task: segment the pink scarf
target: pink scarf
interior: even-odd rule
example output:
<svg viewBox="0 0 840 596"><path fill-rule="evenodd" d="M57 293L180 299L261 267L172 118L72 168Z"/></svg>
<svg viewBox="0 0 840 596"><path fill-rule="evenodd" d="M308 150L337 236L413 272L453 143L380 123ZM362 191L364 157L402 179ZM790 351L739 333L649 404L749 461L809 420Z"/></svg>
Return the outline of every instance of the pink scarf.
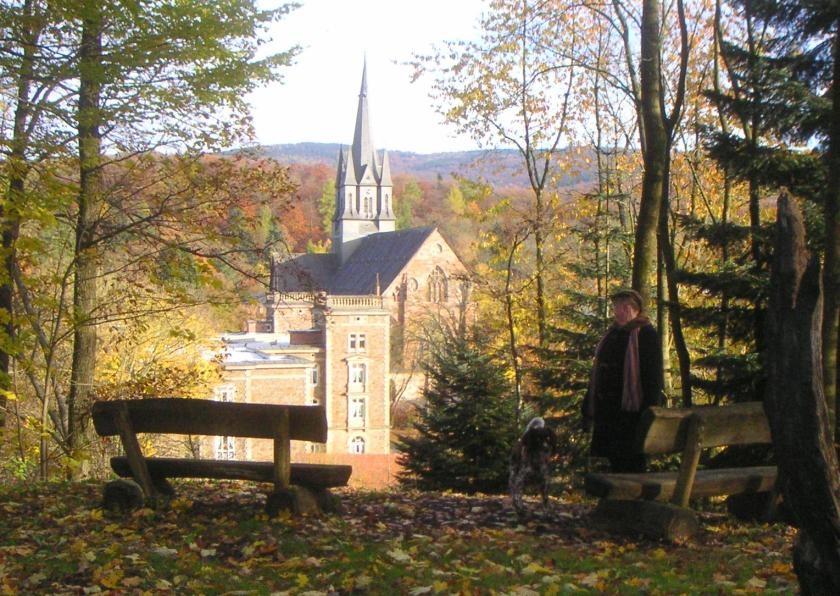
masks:
<svg viewBox="0 0 840 596"><path fill-rule="evenodd" d="M622 401L622 411L635 412L641 410L642 394L640 376L639 343L639 336L640 328L638 326L631 330L624 361Z"/></svg>

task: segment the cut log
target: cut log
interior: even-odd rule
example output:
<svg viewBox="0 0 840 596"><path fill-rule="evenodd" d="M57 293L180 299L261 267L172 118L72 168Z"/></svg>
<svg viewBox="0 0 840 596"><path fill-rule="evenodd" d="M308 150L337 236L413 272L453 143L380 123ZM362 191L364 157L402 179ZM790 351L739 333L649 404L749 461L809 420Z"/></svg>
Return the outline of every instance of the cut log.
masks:
<svg viewBox="0 0 840 596"><path fill-rule="evenodd" d="M210 460L167 458L148 458L146 462L150 475L154 478L205 478L247 480L261 482L274 482L274 462L260 462L225 460ZM352 465L341 465L292 463L290 467L290 484L304 486L316 489L345 486L352 472ZM128 477L132 475L131 470L125 457L112 457L110 466L119 476Z"/></svg>
<svg viewBox="0 0 840 596"><path fill-rule="evenodd" d="M668 503L633 500L601 500L593 513L595 520L611 531L629 534L640 534L649 538L664 540L670 542L684 542L693 537L699 529L699 524L695 513L691 510Z"/></svg>

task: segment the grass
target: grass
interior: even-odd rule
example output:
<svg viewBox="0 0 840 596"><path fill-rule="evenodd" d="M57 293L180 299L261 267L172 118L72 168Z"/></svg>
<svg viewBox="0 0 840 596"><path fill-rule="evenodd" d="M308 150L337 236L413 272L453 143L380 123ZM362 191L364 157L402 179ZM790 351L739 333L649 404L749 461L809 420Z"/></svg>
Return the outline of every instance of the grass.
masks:
<svg viewBox="0 0 840 596"><path fill-rule="evenodd" d="M552 501L548 512L535 512L523 521L515 516L506 497L410 492L341 492L344 510L339 516L294 518L284 515L269 520L263 512L263 486L231 482L183 482L175 486L180 496L159 510L143 509L121 516L111 516L98 507L102 483L13 485L0 488L0 594L150 593L327 594L531 594L601 593L622 594L796 593L796 579L790 567L792 530L782 525L742 524L715 512L702 514L703 532L688 544L675 545L613 535L593 526L588 516L593 504L573 494Z"/></svg>

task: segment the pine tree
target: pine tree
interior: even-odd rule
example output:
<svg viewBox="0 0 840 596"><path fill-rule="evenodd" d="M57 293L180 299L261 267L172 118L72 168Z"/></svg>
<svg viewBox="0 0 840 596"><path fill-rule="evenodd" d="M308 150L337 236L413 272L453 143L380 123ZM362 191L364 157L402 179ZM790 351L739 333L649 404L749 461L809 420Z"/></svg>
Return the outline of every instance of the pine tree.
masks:
<svg viewBox="0 0 840 596"><path fill-rule="evenodd" d="M431 347L431 353L424 368L428 378L428 385L414 425L417 435L406 437L398 446L401 452L400 462L404 469L399 478L402 484L426 490L441 490L450 489L468 493L501 491L507 487L509 452L518 432L515 421L516 404L502 368L488 355L481 352L476 341L448 334Z"/></svg>
<svg viewBox="0 0 840 596"><path fill-rule="evenodd" d="M770 248L769 221L761 221L761 203L784 187L818 205L826 177L817 153L807 148L817 137L825 105L816 90L825 83L818 64L804 52L802 42L783 28L767 27L769 3L735 0L739 19L726 31L720 6L717 14L716 39L719 46L718 65L725 68L728 85L717 84L707 94L718 109L719 128L709 136L708 149L726 176L725 198L720 212L703 219L681 219L690 238L719 256L720 267L713 271L694 268L677 271L680 283L715 301L682 309L686 325L703 330L716 339L717 345L692 362L691 386L703 391L712 403L761 399L763 394L761 355L765 349L764 334ZM747 195L749 222L738 222L729 198L735 182L741 182Z"/></svg>

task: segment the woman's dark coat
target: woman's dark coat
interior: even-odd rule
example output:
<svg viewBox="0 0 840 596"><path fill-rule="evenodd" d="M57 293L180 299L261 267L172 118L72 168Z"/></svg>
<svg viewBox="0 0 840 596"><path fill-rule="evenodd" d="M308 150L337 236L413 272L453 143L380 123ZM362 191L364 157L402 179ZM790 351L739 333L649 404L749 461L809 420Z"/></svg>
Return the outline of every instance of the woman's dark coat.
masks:
<svg viewBox="0 0 840 596"><path fill-rule="evenodd" d="M662 404L662 360L657 331L643 315L621 327L615 325L609 330L600 344L589 392L583 404L584 427L593 429L591 449L593 455L607 457L628 455L634 451L637 428L641 413L646 407ZM631 331L639 326L638 342L640 367L641 405L640 411L621 411L622 398L624 362Z"/></svg>

